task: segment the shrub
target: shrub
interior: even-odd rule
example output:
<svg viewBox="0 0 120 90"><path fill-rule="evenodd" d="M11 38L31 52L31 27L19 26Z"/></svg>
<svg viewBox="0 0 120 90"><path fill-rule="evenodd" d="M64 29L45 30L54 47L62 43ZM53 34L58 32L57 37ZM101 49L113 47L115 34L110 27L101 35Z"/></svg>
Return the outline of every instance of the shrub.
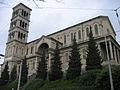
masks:
<svg viewBox="0 0 120 90"><path fill-rule="evenodd" d="M45 83L45 81L41 79L35 79L33 80L26 86L24 90L36 90L42 87Z"/></svg>
<svg viewBox="0 0 120 90"><path fill-rule="evenodd" d="M77 85L74 81L62 80L58 80L56 81L52 81L48 82L41 88L38 90L55 90L53 89L57 90L61 89L59 90L64 90L65 87L65 89L68 88L73 88L74 87L75 88L79 86L80 85Z"/></svg>
<svg viewBox="0 0 120 90"><path fill-rule="evenodd" d="M109 76L109 72L107 68L103 69L102 71L98 76L96 81L96 85L97 87L102 89L103 90L110 90L110 83ZM112 70L113 82L114 88L115 90L119 90L120 88L120 66L116 66L112 68Z"/></svg>
<svg viewBox="0 0 120 90"><path fill-rule="evenodd" d="M38 89L41 90L96 90L96 89L95 87L91 86L86 86L80 87L72 86L70 87L62 87L50 88ZM97 89L97 90L101 90L99 89Z"/></svg>
<svg viewBox="0 0 120 90"><path fill-rule="evenodd" d="M94 86L95 84L96 79L98 75L100 72L100 70L91 70L87 71L87 72L83 74L79 77L76 79L76 82L80 83L81 86Z"/></svg>
<svg viewBox="0 0 120 90"><path fill-rule="evenodd" d="M12 90L13 87L14 89L15 90L17 89L17 81L13 81L13 82L7 84L3 87L1 88L3 89L0 89L1 90Z"/></svg>

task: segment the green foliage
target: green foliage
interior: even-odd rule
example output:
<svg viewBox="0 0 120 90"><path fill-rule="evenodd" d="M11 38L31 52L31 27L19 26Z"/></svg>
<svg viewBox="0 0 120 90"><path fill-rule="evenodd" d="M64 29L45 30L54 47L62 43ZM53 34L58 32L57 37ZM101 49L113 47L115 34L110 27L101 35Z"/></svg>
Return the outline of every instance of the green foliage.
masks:
<svg viewBox="0 0 120 90"><path fill-rule="evenodd" d="M10 74L10 81L14 81L17 77L17 72L16 68L18 67L14 66Z"/></svg>
<svg viewBox="0 0 120 90"><path fill-rule="evenodd" d="M83 86L94 86L95 84L96 79L100 72L100 70L90 70L86 72L76 79L76 82L80 83L82 87Z"/></svg>
<svg viewBox="0 0 120 90"><path fill-rule="evenodd" d="M41 79L35 79L31 81L24 90L36 90L42 87L45 83L45 81Z"/></svg>
<svg viewBox="0 0 120 90"><path fill-rule="evenodd" d="M43 51L42 55L41 60L40 60L38 65L36 78L40 78L41 79L46 80L47 74L47 66L45 56L45 52Z"/></svg>
<svg viewBox="0 0 120 90"><path fill-rule="evenodd" d="M0 86L2 86L8 83L9 81L9 74L8 67L9 69L8 64L8 62L6 62L5 67L2 73L1 74L0 82Z"/></svg>
<svg viewBox="0 0 120 90"><path fill-rule="evenodd" d="M62 64L60 60L60 55L59 57L60 53L59 48L58 49L58 44L56 44L56 48L54 52L53 57L51 61L52 61L51 64L51 70L49 74L49 78L51 81L58 80L62 78L63 74L62 70L61 65Z"/></svg>
<svg viewBox="0 0 120 90"><path fill-rule="evenodd" d="M96 85L97 87L102 89L105 90L110 90L110 86L109 73L108 69L106 68L107 69L103 69L102 71L98 76L96 81ZM112 68L112 72L113 80L114 90L119 90L120 88L120 66L117 66Z"/></svg>
<svg viewBox="0 0 120 90"><path fill-rule="evenodd" d="M38 89L39 90L96 90L94 86L80 86L80 83L76 82L78 80L59 80L55 81L52 81L45 84L42 88ZM98 88L98 90L99 90L99 89Z"/></svg>
<svg viewBox="0 0 120 90"><path fill-rule="evenodd" d="M86 71L86 72L75 79L71 80L61 80L51 81L47 82L41 79L35 79L30 82L24 90L110 90L110 88L109 75L108 75L109 73L107 68L103 68L102 70L92 70ZM120 88L120 66L116 66L112 68L113 82L114 86L114 90L119 90ZM12 87L16 88L17 86L17 82L15 81L10 83L9 83L3 87L0 87L0 90L11 90Z"/></svg>
<svg viewBox="0 0 120 90"><path fill-rule="evenodd" d="M19 85L23 86L27 81L28 72L28 68L26 60L26 56L22 61L22 65L21 76L21 84Z"/></svg>
<svg viewBox="0 0 120 90"><path fill-rule="evenodd" d="M87 67L86 65L86 70L99 69L103 68L102 67L101 62L102 64L101 60L101 56L100 56L98 48L95 41L91 30L90 31L89 38L88 47L87 54L86 63Z"/></svg>
<svg viewBox="0 0 120 90"><path fill-rule="evenodd" d="M77 42L76 41L74 37L72 48L71 46L72 50L71 51L71 56L69 56L69 60L70 58L69 62L69 66L67 72L66 78L69 80L74 79L80 75L81 71L81 60L79 51Z"/></svg>
<svg viewBox="0 0 120 90"><path fill-rule="evenodd" d="M57 81L52 81L48 82L41 88L38 90L60 90L58 89L62 90L64 88L71 88L75 87L73 88L78 87L78 85L72 81L62 80L55 80Z"/></svg>
<svg viewBox="0 0 120 90"><path fill-rule="evenodd" d="M0 90L13 90L11 89L14 88L14 90L18 89L17 88L17 81L12 81L14 82L11 82L2 87L2 89L0 87Z"/></svg>

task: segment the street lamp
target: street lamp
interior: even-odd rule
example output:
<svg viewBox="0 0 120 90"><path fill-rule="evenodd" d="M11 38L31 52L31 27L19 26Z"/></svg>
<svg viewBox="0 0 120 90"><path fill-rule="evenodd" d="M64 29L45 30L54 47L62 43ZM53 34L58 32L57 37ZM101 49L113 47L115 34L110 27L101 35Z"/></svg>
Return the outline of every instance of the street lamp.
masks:
<svg viewBox="0 0 120 90"><path fill-rule="evenodd" d="M111 65L109 56L108 49L106 35L105 37L105 43L107 56L108 63L109 75L110 80L111 90L114 90L113 81L112 76Z"/></svg>
<svg viewBox="0 0 120 90"><path fill-rule="evenodd" d="M22 65L22 60L19 62L19 61L17 62L20 63L20 71L18 81L18 85L17 90L20 90L20 83L21 77Z"/></svg>

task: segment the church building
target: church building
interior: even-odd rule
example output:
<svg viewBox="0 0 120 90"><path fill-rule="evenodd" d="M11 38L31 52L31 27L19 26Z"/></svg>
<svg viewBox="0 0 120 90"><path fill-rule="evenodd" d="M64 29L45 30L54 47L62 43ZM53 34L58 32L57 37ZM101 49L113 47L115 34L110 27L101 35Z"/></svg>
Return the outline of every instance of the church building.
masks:
<svg viewBox="0 0 120 90"><path fill-rule="evenodd" d="M107 59L106 47L105 42L106 40L107 44L109 53L110 61L112 65L116 65L120 64L120 46L116 40L116 34L114 29L108 17L109 16L99 16L88 20L77 24L75 25L56 32L50 34L45 36L46 35L43 35L39 38L30 42L27 42L29 30L29 25L31 12L32 10L28 7L21 3L20 3L14 7L13 10L8 36L8 40L6 44L5 56L5 60L3 65L3 67L5 63L8 62L10 72L15 64L16 66L17 64L17 70L19 70L20 64L16 62L20 61L26 57L28 68L28 75L29 77L35 74L37 69L38 63L41 57L41 54L44 50L46 55L47 65L48 70L50 70L51 64L51 59L53 55L53 53L56 47L56 44L58 44L60 50L60 54L62 63L62 69L65 73L68 68L69 57L73 38L75 37L76 39L76 41L79 46L79 51L81 55L82 71L83 72L85 71L86 63L86 52L88 44L89 37L88 37L90 29L91 26L92 28L93 35L99 49L100 53L101 56L104 61L103 61L102 65L106 65L108 64Z"/></svg>

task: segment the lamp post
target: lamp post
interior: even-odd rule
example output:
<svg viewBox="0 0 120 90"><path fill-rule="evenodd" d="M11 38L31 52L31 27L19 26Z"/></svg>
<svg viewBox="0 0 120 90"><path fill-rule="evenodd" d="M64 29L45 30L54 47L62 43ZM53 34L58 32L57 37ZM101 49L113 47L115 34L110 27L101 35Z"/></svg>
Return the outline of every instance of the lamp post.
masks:
<svg viewBox="0 0 120 90"><path fill-rule="evenodd" d="M20 90L20 83L21 77L22 65L22 59L20 62L20 71L18 81L18 85L17 90ZM19 62L18 61L18 63L19 63Z"/></svg>
<svg viewBox="0 0 120 90"><path fill-rule="evenodd" d="M107 56L108 63L109 75L110 80L111 90L114 90L113 81L112 76L111 65L109 56L108 49L106 35L105 37L105 43Z"/></svg>

